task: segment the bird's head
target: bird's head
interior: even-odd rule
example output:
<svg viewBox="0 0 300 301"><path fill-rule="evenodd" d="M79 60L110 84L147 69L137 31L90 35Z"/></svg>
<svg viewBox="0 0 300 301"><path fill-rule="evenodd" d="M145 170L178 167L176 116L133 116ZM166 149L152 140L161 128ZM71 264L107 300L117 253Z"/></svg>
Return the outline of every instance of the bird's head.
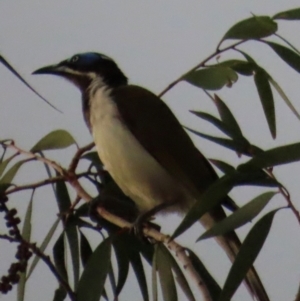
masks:
<svg viewBox="0 0 300 301"><path fill-rule="evenodd" d="M81 91L85 91L89 86L93 80L97 78L102 80L104 84L112 88L127 84L127 78L122 72L117 65L112 59L105 55L93 52L87 52L73 55L72 57L62 61L57 64L46 66L36 70L32 74L51 74L60 76L67 79L80 88Z"/></svg>

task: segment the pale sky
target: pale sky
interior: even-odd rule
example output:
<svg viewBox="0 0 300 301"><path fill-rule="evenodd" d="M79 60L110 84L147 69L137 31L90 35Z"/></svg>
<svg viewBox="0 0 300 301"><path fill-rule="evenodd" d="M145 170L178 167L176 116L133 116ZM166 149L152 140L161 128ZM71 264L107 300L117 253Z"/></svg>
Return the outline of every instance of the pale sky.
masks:
<svg viewBox="0 0 300 301"><path fill-rule="evenodd" d="M40 67L57 62L79 52L90 51L102 52L114 58L133 83L141 85L158 94L171 82L213 52L217 44L229 27L239 20L255 15L272 15L280 11L297 7L299 0L260 0L160 1L134 1L130 0L102 1L79 1L61 0L45 1L29 0L20 2L3 0L0 4L0 53L44 96L64 113L54 111L16 79L8 70L0 65L0 78L1 104L0 117L1 139L12 138L21 147L28 149L50 131L61 128L69 131L81 146L90 142L91 138L81 116L80 95L74 87L59 78L48 76L32 76L31 72ZM291 212L285 209L277 214L269 236L255 264L271 300L293 300L299 285L300 275L300 226ZM277 139L273 141L269 132L252 78L241 78L231 89L226 88L218 92L235 114L246 137L255 144L265 149L280 145L299 141L300 123L275 92L277 127ZM201 110L217 115L216 109L209 99L200 90L185 83L180 83L163 97L183 124L209 134L219 135L218 131L208 124L191 115L188 110ZM300 79L299 75L287 66L267 47L250 41L242 49L249 52L281 85L300 112L300 105L298 100ZM193 247L222 286L231 264L212 240L195 243L195 239L204 231L198 225L177 240L185 246ZM45 189L36 194L34 207L33 240L40 242L56 217L57 209L50 189ZM51 300L57 282L41 262L28 283L26 301ZM299 183L300 163L275 168L275 173L290 192L294 203L300 208L299 196L300 192ZM195 142L206 156L226 161L234 165L241 162L234 153L207 141L194 137ZM300 48L299 34L300 22L289 22L279 21L279 33L289 39L296 47ZM35 163L21 170L16 180L19 184L47 177L42 167ZM266 189L249 187L236 189L231 194L240 206ZM13 257L14 248L0 241L0 275L5 273ZM120 300L141 300L139 289L133 277L121 295ZM168 216L157 220L163 223L163 233L170 234L180 221L180 217ZM49 157L66 166L70 155L74 153L74 147L65 151L48 153ZM22 215L26 207L30 193L12 196L11 203L17 206ZM263 212L286 204L281 196L276 196ZM233 300L251 300L245 288L241 287ZM5 301L16 299L16 289L7 296L0 296ZM251 224L237 231L242 239L246 234ZM238 56L231 53L221 59ZM4 226L0 222L0 233L4 232ZM46 252L51 255L51 247ZM97 239L92 245L98 245Z"/></svg>

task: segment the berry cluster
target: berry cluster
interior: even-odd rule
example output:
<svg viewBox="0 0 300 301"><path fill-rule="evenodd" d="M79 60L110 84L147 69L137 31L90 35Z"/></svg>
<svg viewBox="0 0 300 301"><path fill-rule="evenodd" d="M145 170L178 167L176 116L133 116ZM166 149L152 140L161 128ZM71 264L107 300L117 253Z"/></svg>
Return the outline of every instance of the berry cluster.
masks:
<svg viewBox="0 0 300 301"><path fill-rule="evenodd" d="M11 290L13 285L19 282L20 277L20 273L26 271L27 263L29 259L32 255L32 253L29 249L29 244L23 241L19 230L18 225L21 221L19 217L17 217L17 209L11 209L9 210L6 204L8 200L7 196L3 195L0 195L0 212L4 212L5 214L6 225L9 230L9 234L12 241L16 241L20 243L17 248L17 252L15 256L19 261L12 263L8 271L7 275L2 276L0 280L0 292L4 293L4 294Z"/></svg>

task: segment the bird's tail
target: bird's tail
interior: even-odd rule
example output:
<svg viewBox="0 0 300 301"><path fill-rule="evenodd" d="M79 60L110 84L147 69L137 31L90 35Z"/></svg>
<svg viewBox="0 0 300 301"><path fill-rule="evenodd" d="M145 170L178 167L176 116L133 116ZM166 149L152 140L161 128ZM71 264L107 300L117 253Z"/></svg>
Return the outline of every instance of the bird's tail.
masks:
<svg viewBox="0 0 300 301"><path fill-rule="evenodd" d="M270 300L258 275L253 265L249 270L246 276L245 281L246 286L251 295L258 301L270 301ZM231 261L234 262L235 258L241 247L241 243L238 237L234 231L232 231L223 236L219 236L215 238L218 243L224 250ZM222 208L220 207L212 213L207 213L200 219L200 223L206 228L210 228L216 221L216 216L218 216L225 214Z"/></svg>

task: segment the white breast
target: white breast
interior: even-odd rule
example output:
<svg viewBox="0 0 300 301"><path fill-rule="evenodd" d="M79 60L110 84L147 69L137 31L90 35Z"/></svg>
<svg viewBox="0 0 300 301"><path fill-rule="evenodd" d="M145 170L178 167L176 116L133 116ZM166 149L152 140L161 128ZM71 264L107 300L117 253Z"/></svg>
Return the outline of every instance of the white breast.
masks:
<svg viewBox="0 0 300 301"><path fill-rule="evenodd" d="M106 168L125 194L132 198L138 205L141 211L146 211L163 202L170 202L177 198L182 197L181 192L182 190L178 188L179 185L175 181L141 145L129 130L128 130L119 117L120 116L116 105L110 97L110 92L106 87L102 87L93 92L90 104L90 118L92 133L96 146L97 151Z"/></svg>

